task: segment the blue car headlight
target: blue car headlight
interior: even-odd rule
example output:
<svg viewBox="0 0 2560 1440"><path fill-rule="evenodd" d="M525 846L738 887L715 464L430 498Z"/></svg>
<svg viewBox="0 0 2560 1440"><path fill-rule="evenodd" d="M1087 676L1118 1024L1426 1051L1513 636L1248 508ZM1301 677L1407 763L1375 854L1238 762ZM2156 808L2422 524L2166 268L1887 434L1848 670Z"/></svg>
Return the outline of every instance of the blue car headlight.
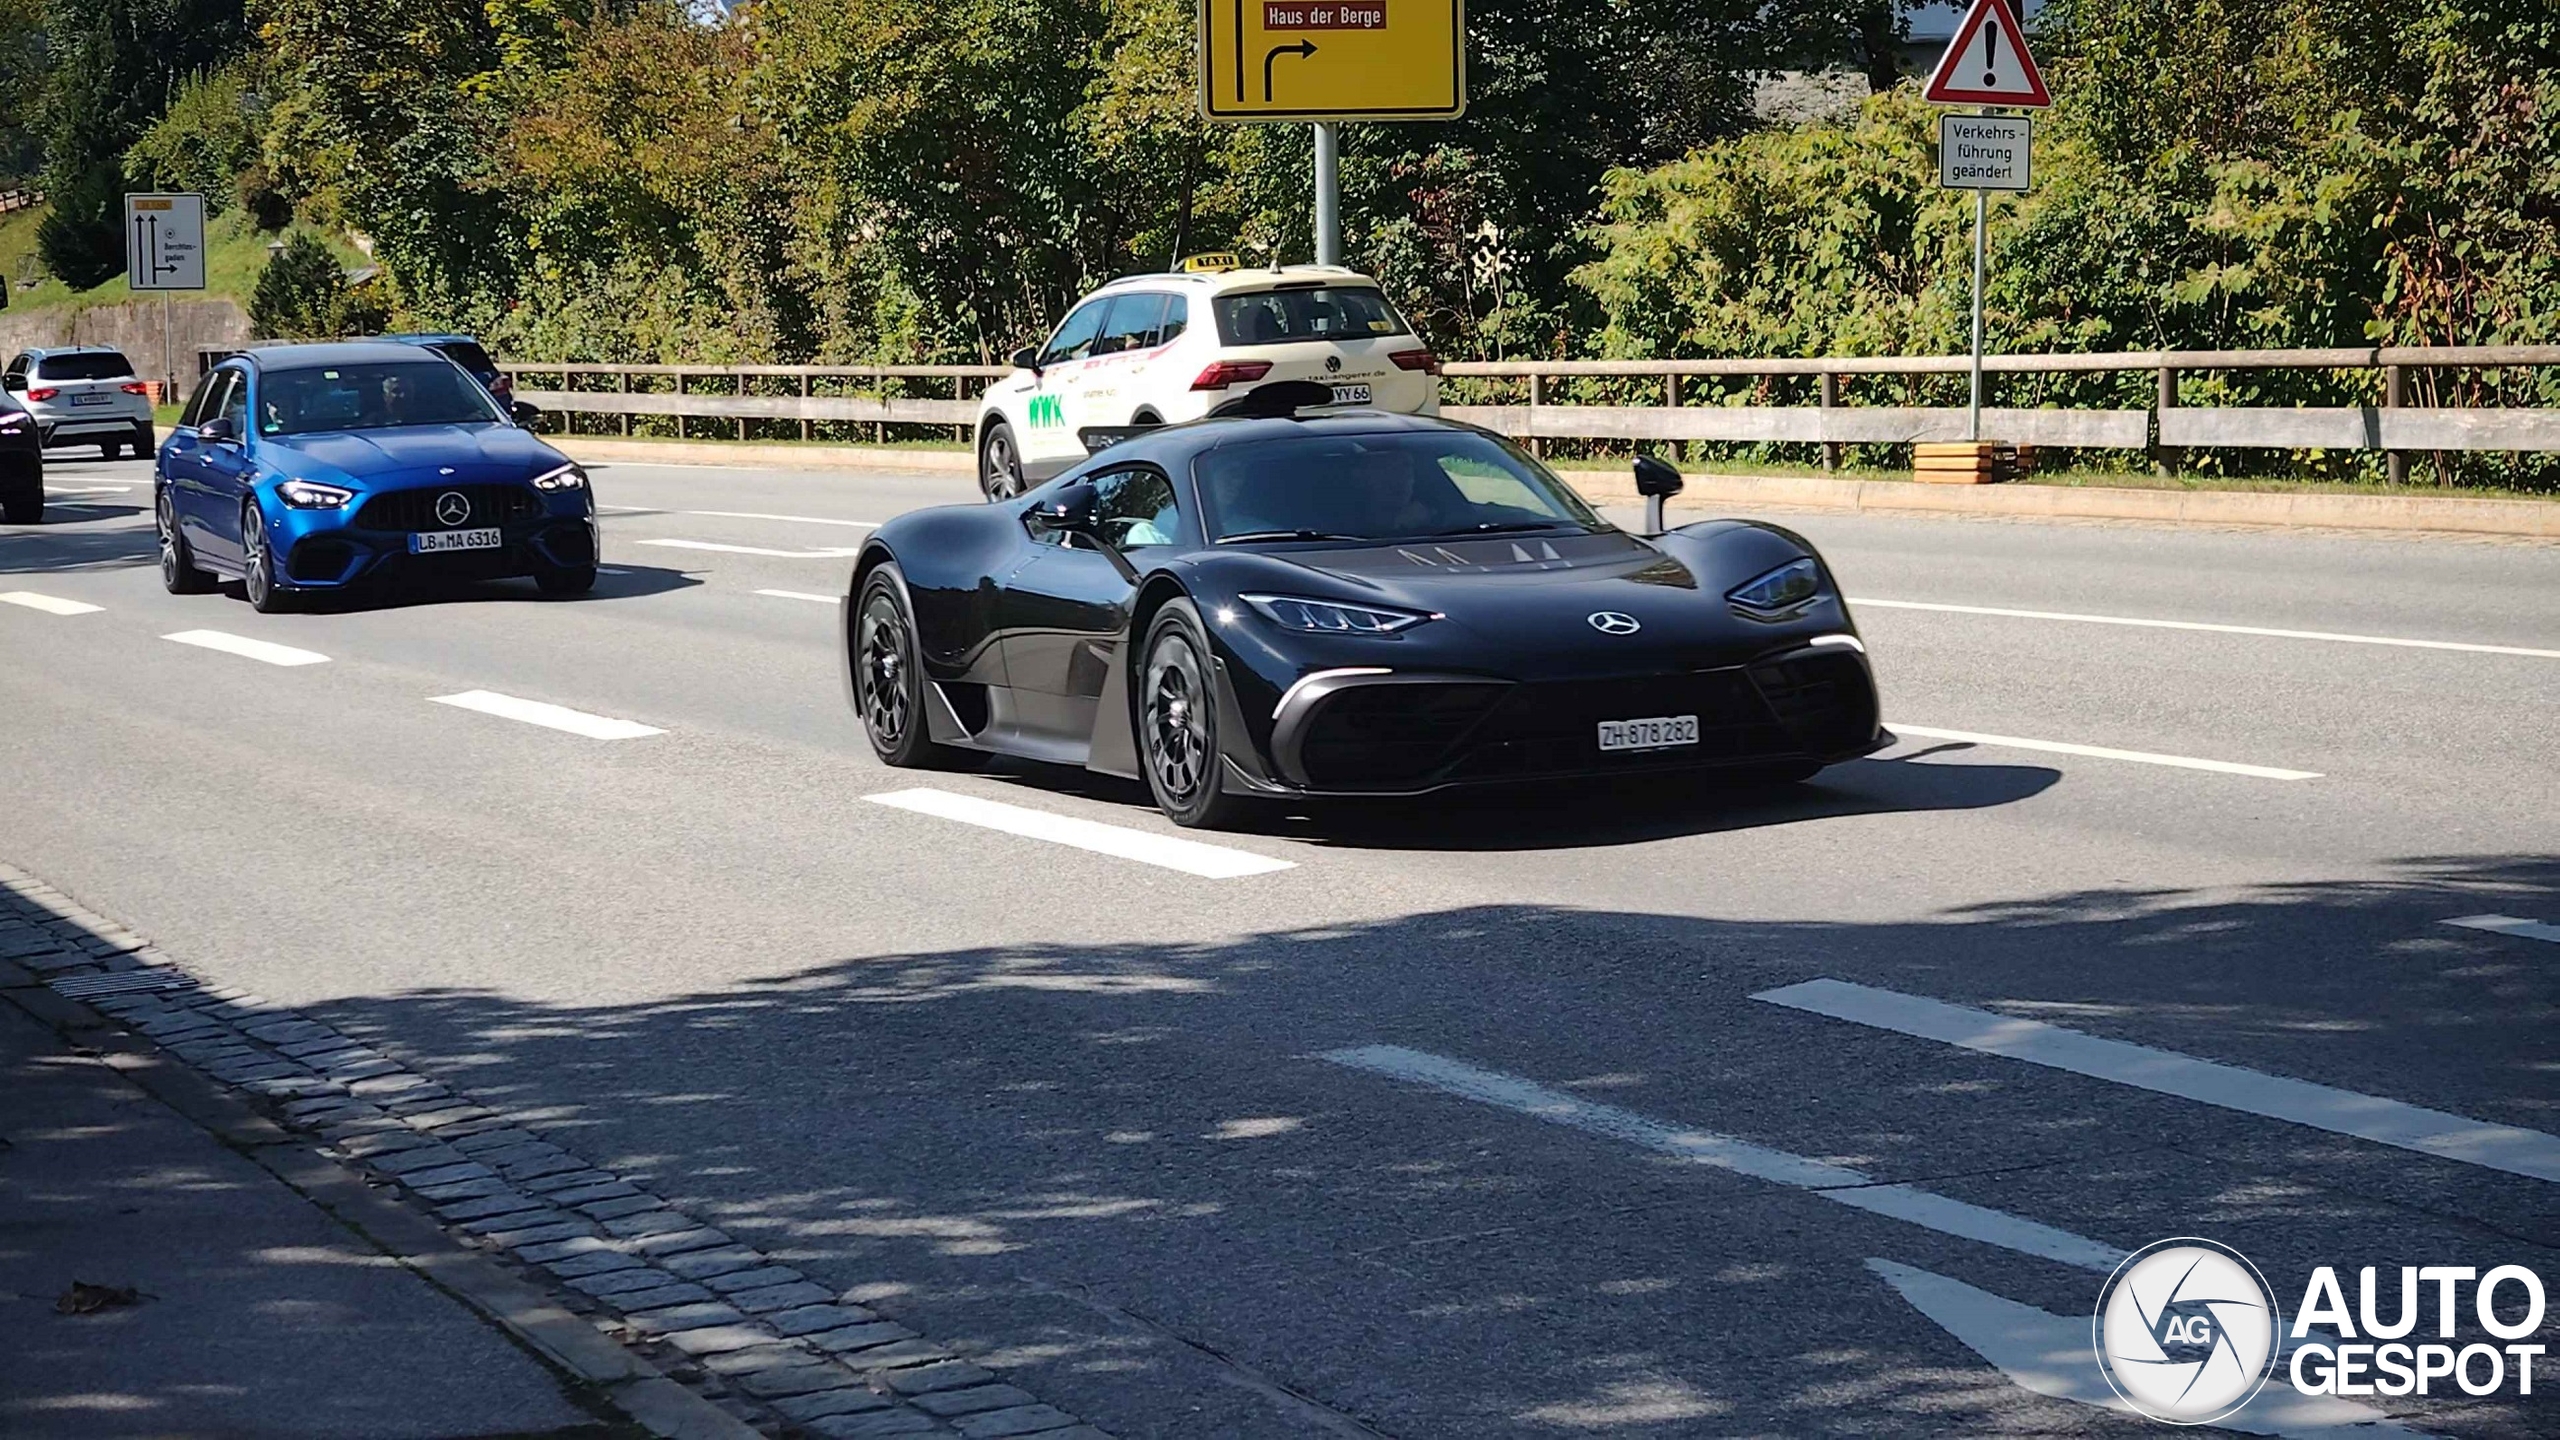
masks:
<svg viewBox="0 0 2560 1440"><path fill-rule="evenodd" d="M304 480L288 480L277 486L277 494L290 507L298 509L341 509L354 498L355 492L345 488Z"/></svg>
<svg viewBox="0 0 2560 1440"><path fill-rule="evenodd" d="M1727 599L1733 606L1757 616L1775 617L1797 609L1823 594L1825 582L1818 562L1808 556L1767 572L1728 593Z"/></svg>
<svg viewBox="0 0 2560 1440"><path fill-rule="evenodd" d="M1238 597L1265 618L1288 629L1311 632L1380 635L1390 634L1437 617L1427 613L1317 599L1266 594L1245 594Z"/></svg>
<svg viewBox="0 0 2560 1440"><path fill-rule="evenodd" d="M573 462L533 477L530 482L536 489L548 492L583 489L587 487L588 477L581 467Z"/></svg>

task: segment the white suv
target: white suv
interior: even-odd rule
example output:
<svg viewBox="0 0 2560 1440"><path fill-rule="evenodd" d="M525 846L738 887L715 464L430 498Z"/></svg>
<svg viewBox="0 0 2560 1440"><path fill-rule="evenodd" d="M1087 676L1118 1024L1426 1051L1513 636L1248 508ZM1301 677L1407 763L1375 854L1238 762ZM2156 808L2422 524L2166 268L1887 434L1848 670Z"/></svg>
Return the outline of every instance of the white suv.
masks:
<svg viewBox="0 0 2560 1440"><path fill-rule="evenodd" d="M1103 286L1074 308L1046 343L1011 356L1016 373L992 385L982 398L977 425L980 484L990 499L1005 498L1059 473L1088 457L1079 431L1176 423L1201 418L1217 405L1267 383L1304 379L1332 385L1337 405L1422 414L1437 414L1439 363L1370 278L1336 266L1234 268L1231 257L1198 257L1178 272L1127 277Z"/></svg>
<svg viewBox="0 0 2560 1440"><path fill-rule="evenodd" d="M132 364L121 352L107 346L30 349L11 358L0 381L34 418L45 449L68 444L96 444L110 461L128 446L136 459L152 454L155 446L149 387L136 378Z"/></svg>

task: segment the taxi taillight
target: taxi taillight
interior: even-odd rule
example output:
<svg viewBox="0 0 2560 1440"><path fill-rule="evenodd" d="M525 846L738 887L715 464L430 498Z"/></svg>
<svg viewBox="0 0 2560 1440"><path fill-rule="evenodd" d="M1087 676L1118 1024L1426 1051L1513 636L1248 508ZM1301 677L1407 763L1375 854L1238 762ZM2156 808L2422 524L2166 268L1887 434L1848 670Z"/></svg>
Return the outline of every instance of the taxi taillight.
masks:
<svg viewBox="0 0 2560 1440"><path fill-rule="evenodd" d="M1389 357L1400 369L1408 371L1421 371L1434 375L1441 374L1441 363L1436 355L1428 349L1419 349L1395 352Z"/></svg>
<svg viewBox="0 0 2560 1440"><path fill-rule="evenodd" d="M1227 388L1233 384L1260 380L1271 370L1273 361L1251 361L1223 360L1215 362L1204 368L1190 386L1191 390L1215 390Z"/></svg>

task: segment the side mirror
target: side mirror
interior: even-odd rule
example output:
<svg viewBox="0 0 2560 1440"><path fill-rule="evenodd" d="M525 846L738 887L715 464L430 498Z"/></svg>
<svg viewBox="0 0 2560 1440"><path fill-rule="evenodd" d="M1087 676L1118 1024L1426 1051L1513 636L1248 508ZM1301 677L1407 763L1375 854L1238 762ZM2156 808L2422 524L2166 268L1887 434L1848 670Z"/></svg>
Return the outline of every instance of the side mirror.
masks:
<svg viewBox="0 0 2560 1440"><path fill-rule="evenodd" d="M204 421L197 427L199 438L207 444L236 444L240 438L231 419L218 416Z"/></svg>
<svg viewBox="0 0 2560 1440"><path fill-rule="evenodd" d="M1646 529L1648 534L1659 535L1667 529L1665 511L1667 499L1680 493L1684 487L1683 478L1673 465L1651 454L1639 454L1632 463L1636 487L1646 504Z"/></svg>
<svg viewBox="0 0 2560 1440"><path fill-rule="evenodd" d="M544 413L536 406L523 401L510 401L507 407L509 415L518 426L531 429Z"/></svg>
<svg viewBox="0 0 2560 1440"><path fill-rule="evenodd" d="M1039 528L1049 531L1092 537L1096 533L1099 492L1091 483L1079 482L1065 486L1053 497L1029 511L1025 518Z"/></svg>
<svg viewBox="0 0 2560 1440"><path fill-rule="evenodd" d="M4 387L8 392L22 392L28 388L28 381L26 375L13 373L0 378L0 387Z"/></svg>
<svg viewBox="0 0 2560 1440"><path fill-rule="evenodd" d="M1039 362L1039 349L1033 346L1026 346L1016 350L1008 359L1014 368L1031 371L1034 375L1041 373L1042 367Z"/></svg>

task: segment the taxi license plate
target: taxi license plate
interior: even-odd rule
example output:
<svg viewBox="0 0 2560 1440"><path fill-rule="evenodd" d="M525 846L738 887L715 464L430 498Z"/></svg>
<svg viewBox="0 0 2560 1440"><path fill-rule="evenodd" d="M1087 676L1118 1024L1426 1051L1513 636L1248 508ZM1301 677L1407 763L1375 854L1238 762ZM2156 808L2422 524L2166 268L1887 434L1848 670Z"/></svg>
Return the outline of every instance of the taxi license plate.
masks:
<svg viewBox="0 0 2560 1440"><path fill-rule="evenodd" d="M1697 715L1599 721L1597 727L1598 748L1604 752L1653 750L1693 745L1699 743L1699 725Z"/></svg>
<svg viewBox="0 0 2560 1440"><path fill-rule="evenodd" d="M1369 404L1372 400L1372 387L1367 384L1337 384L1332 386L1333 404L1340 405Z"/></svg>
<svg viewBox="0 0 2560 1440"><path fill-rule="evenodd" d="M459 550L500 548L502 544L502 531L495 527L435 532L413 533L410 538L410 551L414 554Z"/></svg>
<svg viewBox="0 0 2560 1440"><path fill-rule="evenodd" d="M116 397L112 394L105 391L73 395L70 402L76 406L110 405Z"/></svg>

